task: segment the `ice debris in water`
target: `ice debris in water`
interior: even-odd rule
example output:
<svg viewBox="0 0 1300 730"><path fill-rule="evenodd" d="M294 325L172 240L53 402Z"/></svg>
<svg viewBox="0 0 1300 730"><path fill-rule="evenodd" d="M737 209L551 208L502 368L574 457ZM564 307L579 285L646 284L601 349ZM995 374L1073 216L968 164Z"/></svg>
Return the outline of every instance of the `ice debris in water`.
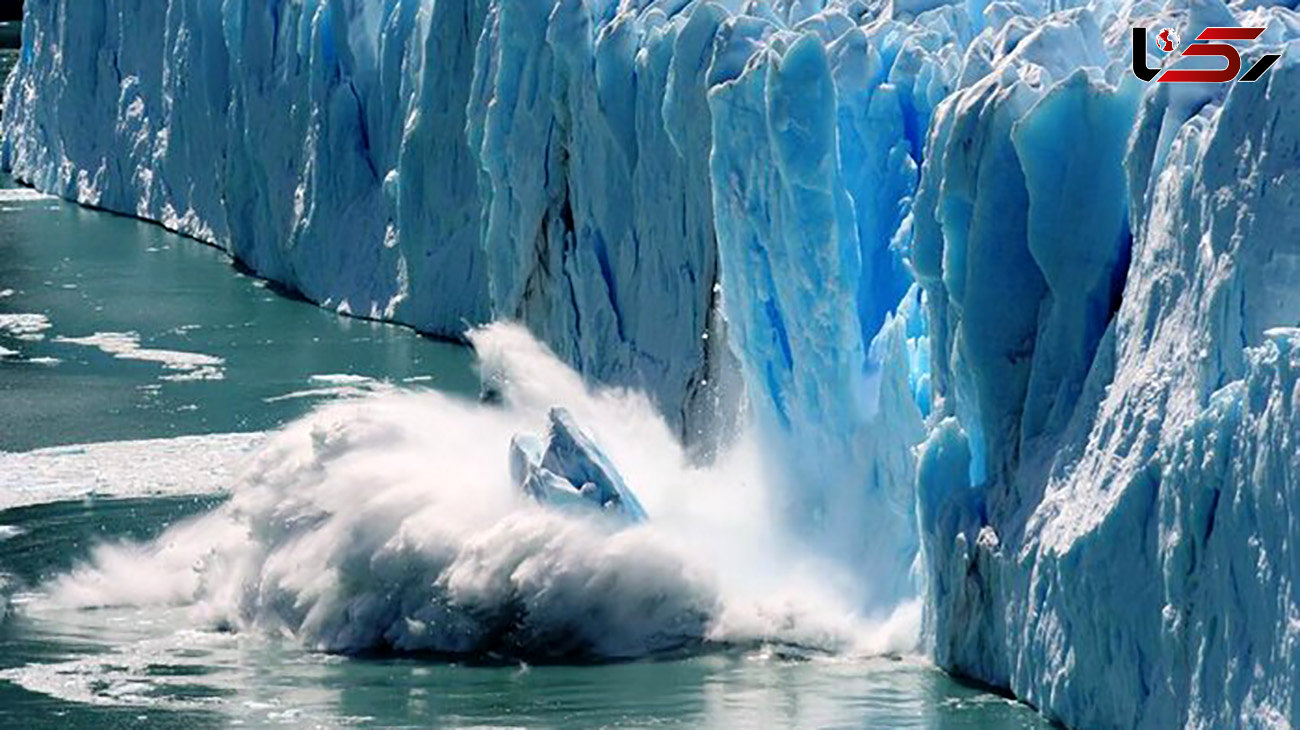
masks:
<svg viewBox="0 0 1300 730"><path fill-rule="evenodd" d="M511 442L510 465L512 479L516 486L539 503L567 510L597 510L629 524L641 523L647 519L646 512L611 461L588 434L579 427L567 409L557 407L549 411L549 441L545 448L536 437L526 434L517 435Z"/></svg>
<svg viewBox="0 0 1300 730"><path fill-rule="evenodd" d="M34 611L137 606L189 606L202 626L290 637L317 650L344 653L401 653L498 661L595 661L776 645L804 652L894 652L915 644L917 621L875 622L857 615L825 579L827 572L779 540L766 507L764 475L749 469L752 459L703 467L689 466L681 447L641 394L618 390L593 390L518 326L496 325L472 333L484 370L500 374L502 403L490 407L431 391L385 395L330 404L270 435L232 484L231 498L210 513L172 526L153 542L97 545L87 562L37 588L27 606ZM516 483L529 467L594 494L618 495L616 517L545 507L522 495ZM527 448L517 434L546 432L546 441ZM158 462L137 451L144 472ZM506 462L514 441L515 478ZM644 521L643 499L656 518Z"/></svg>

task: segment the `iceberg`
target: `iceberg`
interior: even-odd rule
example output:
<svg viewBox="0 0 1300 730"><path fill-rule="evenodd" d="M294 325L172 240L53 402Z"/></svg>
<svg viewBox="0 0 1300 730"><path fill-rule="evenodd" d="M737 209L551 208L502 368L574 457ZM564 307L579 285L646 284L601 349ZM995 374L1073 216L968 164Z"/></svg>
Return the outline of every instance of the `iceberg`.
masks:
<svg viewBox="0 0 1300 730"><path fill-rule="evenodd" d="M556 407L549 412L549 441L544 450L537 439L529 435L515 436L510 445L510 467L515 486L540 503L574 511L591 510L614 517L625 524L637 524L648 519L646 512L610 460L589 435L577 426L567 409Z"/></svg>
<svg viewBox="0 0 1300 730"><path fill-rule="evenodd" d="M519 321L589 381L645 392L701 460L717 454L738 422L755 433L788 533L857 576L857 607L870 615L924 595L927 648L942 667L1007 690L1069 726L1094 728L1289 727L1300 723L1294 643L1300 596L1293 507L1300 482L1297 359L1300 318L1300 125L1300 19L1285 5L1214 0L1046 2L1035 0L385 0L96 0L27 0L22 56L7 84L0 162L41 191L150 220L221 247L242 265L339 312L400 322L449 338L490 319ZM596 443L559 411L551 413L549 443L522 436L510 446L515 484L546 504L606 508L637 522L645 513ZM1131 28L1173 28L1188 39L1207 26L1267 27L1239 49L1245 59L1281 52L1283 59L1255 83L1146 85L1129 73ZM1148 32L1147 63L1173 63Z"/></svg>

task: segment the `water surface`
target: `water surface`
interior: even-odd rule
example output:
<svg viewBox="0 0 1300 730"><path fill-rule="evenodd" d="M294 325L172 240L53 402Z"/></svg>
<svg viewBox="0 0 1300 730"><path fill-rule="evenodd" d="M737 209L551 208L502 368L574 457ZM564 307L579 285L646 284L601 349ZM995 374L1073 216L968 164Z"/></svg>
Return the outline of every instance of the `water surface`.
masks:
<svg viewBox="0 0 1300 730"><path fill-rule="evenodd" d="M1021 705L956 683L922 662L906 660L785 660L760 654L721 654L668 662L643 662L587 667L461 666L407 659L352 659L307 652L290 642L202 629L188 608L21 612L0 626L0 690L0 725L19 728L27 718L47 718L47 725L198 727L238 726L417 727L698 727L914 728L986 730L1048 727ZM0 513L0 519L27 532L0 544L0 564L27 582L53 575L95 540L117 533L147 538L161 525L206 508L211 500L165 499L46 505Z"/></svg>
<svg viewBox="0 0 1300 730"><path fill-rule="evenodd" d="M473 395L479 387L467 348L422 337L405 328L340 316L273 292L265 282L235 272L222 252L143 222L30 195L30 190L0 189L0 324L0 401L0 451L16 451L51 445L269 429L292 419L323 399L395 386L428 387Z"/></svg>

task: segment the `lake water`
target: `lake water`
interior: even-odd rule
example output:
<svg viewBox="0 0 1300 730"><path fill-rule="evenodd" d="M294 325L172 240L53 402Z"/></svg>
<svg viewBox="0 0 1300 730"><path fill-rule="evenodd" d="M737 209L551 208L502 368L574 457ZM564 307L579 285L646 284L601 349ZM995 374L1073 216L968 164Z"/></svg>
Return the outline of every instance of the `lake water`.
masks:
<svg viewBox="0 0 1300 730"><path fill-rule="evenodd" d="M0 345L9 352L0 363L0 397L5 405L0 425L0 450L13 451L51 445L269 429L297 416L322 397L400 385L430 386L472 394L478 387L467 348L418 336L406 329L340 316L274 293L264 282L234 272L220 251L135 220L89 210L13 189L0 191L0 294Z"/></svg>
<svg viewBox="0 0 1300 730"><path fill-rule="evenodd" d="M183 608L77 610L42 608L26 598L28 591L68 570L102 541L151 538L177 521L219 505L233 463L258 445L258 434L293 420L318 403L406 387L475 394L479 385L466 348L424 338L406 329L340 317L276 293L263 283L235 272L218 251L143 223L86 210L7 185L0 195L0 448L0 506L0 727L702 727L915 728L989 730L1049 727L1029 709L954 681L918 659L790 659L754 651L600 666L469 666L412 659L339 657L305 650L288 637L216 632Z"/></svg>

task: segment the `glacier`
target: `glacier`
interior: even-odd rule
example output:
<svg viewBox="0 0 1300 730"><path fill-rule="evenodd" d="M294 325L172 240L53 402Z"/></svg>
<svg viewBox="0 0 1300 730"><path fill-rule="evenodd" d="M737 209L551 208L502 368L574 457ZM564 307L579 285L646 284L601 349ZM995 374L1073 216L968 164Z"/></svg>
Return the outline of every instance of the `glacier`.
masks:
<svg viewBox="0 0 1300 730"><path fill-rule="evenodd" d="M1297 444L1294 326L1300 316L1300 242L1295 237L1295 133L1280 123L1295 107L1293 60L1259 83L1134 90L1135 80L1107 66L1114 80L1056 65L1065 44L1101 49L1122 39L1121 28L1047 22L1025 37L1011 54L1042 59L1034 64L1012 62L950 98L936 115L914 215L916 269L930 306L936 421L920 453L918 503L932 578L929 619L940 664L996 684L1072 727L1291 727L1297 720L1294 662L1288 657L1295 603L1288 502L1296 484ZM1189 25L1269 25L1266 46L1293 49L1294 15L1286 8L1237 9L1201 2L1190 7ZM979 184L987 174L1003 177L1003 185Z"/></svg>
<svg viewBox="0 0 1300 730"><path fill-rule="evenodd" d="M1283 728L1300 724L1295 650L1300 602L1293 508L1300 479L1300 217L1297 12L1269 1L825 0L26 0L23 53L7 84L0 163L41 191L150 220L225 249L239 264L324 306L453 338L488 320L517 320L590 381L646 392L671 429L704 460L722 453L737 422L754 430L775 510L805 546L852 572L855 604L877 616L923 594L927 648L943 668L1004 689L1072 728ZM1176 28L1186 39L1208 25L1268 26L1242 57L1281 52L1283 60L1254 84L1141 84L1128 70L1131 27ZM611 636L603 656L703 636L717 601L706 580L680 593L694 622L684 632ZM327 648L356 644L327 597L293 583L288 594L321 598L315 613L288 621ZM1150 39L1147 58L1169 62Z"/></svg>

